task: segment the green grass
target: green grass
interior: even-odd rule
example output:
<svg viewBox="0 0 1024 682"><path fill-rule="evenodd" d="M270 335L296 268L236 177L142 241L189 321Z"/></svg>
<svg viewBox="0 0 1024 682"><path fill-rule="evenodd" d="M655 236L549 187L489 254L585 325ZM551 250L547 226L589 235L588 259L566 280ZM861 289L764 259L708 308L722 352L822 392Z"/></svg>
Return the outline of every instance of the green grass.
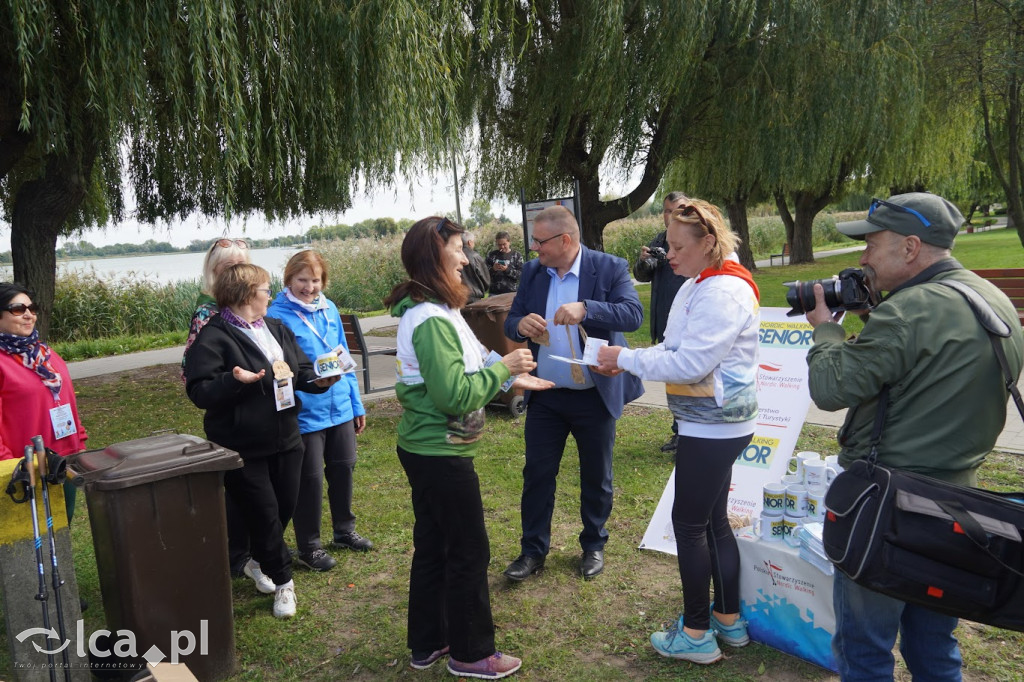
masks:
<svg viewBox="0 0 1024 682"><path fill-rule="evenodd" d="M172 347L185 344L188 334L187 330L154 334L132 335L53 343L53 347L66 362L70 362L92 358L113 356L143 351Z"/></svg>
<svg viewBox="0 0 1024 682"><path fill-rule="evenodd" d="M637 549L673 464L657 450L667 434L669 418L664 410L630 407L619 423L615 467L616 494L604 575L585 583L574 574L578 551L578 460L570 439L559 478L551 551L545 572L522 585L509 585L500 573L517 554L524 424L502 409L488 410L487 441L477 461L491 546L489 574L498 648L525 658L519 680L767 680L835 680L828 672L758 644L726 653L726 660L709 668L665 659L651 650L647 636L677 615L682 603L675 557ZM412 551L412 517L408 485L394 451L394 433L401 408L394 399L368 403L367 430L360 438L354 497L359 531L374 540L377 548L369 553L335 552L340 564L329 573L296 572L299 615L288 622L276 621L271 614L272 598L257 594L248 580L235 580L232 585L239 680L451 680L442 665L421 673L408 669L405 641L408 574ZM185 399L175 366L76 381L81 414L93 448L149 435L154 430L169 428L202 436L201 413ZM960 630L967 680L1018 680L1024 657L1024 635L965 623ZM73 533L76 572L83 596L93 605L84 615L86 633L105 626L86 504L80 497ZM983 469L985 479L1007 489L1020 489L1024 478L1018 458L994 456ZM835 453L833 429L806 426L796 448ZM6 651L0 653L0 678L10 666ZM183 575L187 574L188 557L181 557ZM184 575L184 582L203 578Z"/></svg>

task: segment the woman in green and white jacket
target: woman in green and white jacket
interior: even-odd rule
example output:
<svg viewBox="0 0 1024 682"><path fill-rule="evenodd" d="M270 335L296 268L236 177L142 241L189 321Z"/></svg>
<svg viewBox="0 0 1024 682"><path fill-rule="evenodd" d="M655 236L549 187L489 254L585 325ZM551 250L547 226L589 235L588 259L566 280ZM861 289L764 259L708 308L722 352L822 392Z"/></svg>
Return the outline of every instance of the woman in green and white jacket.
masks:
<svg viewBox="0 0 1024 682"><path fill-rule="evenodd" d="M537 366L528 349L518 349L503 357L487 353L459 313L468 296L460 274L467 261L462 250L461 227L444 218L430 217L413 224L402 243L401 258L410 279L395 287L384 304L399 318L396 393L404 409L398 428L397 453L410 482L415 519L414 554L411 567L407 643L412 652L411 667L425 669L450 652L448 670L456 675L495 678L508 676L520 668L520 659L496 652L487 578L489 551L478 478L472 463L482 434L485 405L513 380L525 389L542 390L552 384L527 374Z"/></svg>

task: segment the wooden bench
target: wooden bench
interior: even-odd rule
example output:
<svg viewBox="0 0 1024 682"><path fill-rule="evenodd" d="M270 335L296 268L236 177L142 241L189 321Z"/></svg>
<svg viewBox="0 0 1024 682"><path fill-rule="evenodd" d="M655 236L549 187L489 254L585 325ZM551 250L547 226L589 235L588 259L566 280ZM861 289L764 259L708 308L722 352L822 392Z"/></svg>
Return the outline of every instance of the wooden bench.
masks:
<svg viewBox="0 0 1024 682"><path fill-rule="evenodd" d="M365 340L358 317L353 314L340 314L342 324L350 354L354 357L359 356L362 360L362 368L364 388L364 393L371 393L386 390L390 390L392 386L375 389L371 388L370 375L370 357L376 355L387 355L394 356L397 352L397 348L393 346L368 346Z"/></svg>
<svg viewBox="0 0 1024 682"><path fill-rule="evenodd" d="M790 257L790 246L787 242L783 247L782 252L778 254L770 254L770 266L774 265L773 264L774 258L779 257L781 260L783 265L785 265L786 258Z"/></svg>
<svg viewBox="0 0 1024 682"><path fill-rule="evenodd" d="M973 272L986 279L1003 291L1014 305L1017 310L1020 322L1024 327L1024 268L1002 268L1000 269L985 269L973 270Z"/></svg>

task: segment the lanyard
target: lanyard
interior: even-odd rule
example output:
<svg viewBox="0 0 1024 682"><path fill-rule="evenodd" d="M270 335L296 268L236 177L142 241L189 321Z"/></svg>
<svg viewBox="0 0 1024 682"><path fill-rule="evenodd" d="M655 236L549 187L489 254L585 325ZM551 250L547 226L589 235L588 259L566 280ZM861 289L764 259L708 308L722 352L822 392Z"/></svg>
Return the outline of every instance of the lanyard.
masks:
<svg viewBox="0 0 1024 682"><path fill-rule="evenodd" d="M279 361L283 361L283 350L270 333L264 322L263 333L255 327L251 325L248 321L238 318L248 329L251 333L253 339L257 344L265 356L272 363ZM264 342L264 333L270 336L271 344L265 344ZM275 351L281 351L280 355Z"/></svg>
<svg viewBox="0 0 1024 682"><path fill-rule="evenodd" d="M307 319L305 315L301 312L296 310L295 313L299 318L314 334L318 338L324 343L328 350L333 350L335 346L329 343ZM329 317L327 316L326 309L324 309L324 314L326 326L325 334L329 334L330 326L331 326Z"/></svg>

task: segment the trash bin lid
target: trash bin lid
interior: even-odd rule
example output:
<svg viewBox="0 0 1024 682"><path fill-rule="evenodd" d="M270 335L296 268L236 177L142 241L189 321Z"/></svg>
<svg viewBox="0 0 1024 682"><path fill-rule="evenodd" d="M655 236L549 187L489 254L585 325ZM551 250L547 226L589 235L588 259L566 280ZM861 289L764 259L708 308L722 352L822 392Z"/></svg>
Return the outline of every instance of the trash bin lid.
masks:
<svg viewBox="0 0 1024 682"><path fill-rule="evenodd" d="M111 490L122 489L188 474L235 469L243 466L243 461L236 452L189 434L168 433L111 445L104 449L88 451L68 457L68 468L78 477L82 477L88 490Z"/></svg>
<svg viewBox="0 0 1024 682"><path fill-rule="evenodd" d="M464 315L467 313L474 315L487 314L493 317L493 313L507 313L516 295L514 291L509 293L499 294L478 300L468 304L462 309Z"/></svg>

